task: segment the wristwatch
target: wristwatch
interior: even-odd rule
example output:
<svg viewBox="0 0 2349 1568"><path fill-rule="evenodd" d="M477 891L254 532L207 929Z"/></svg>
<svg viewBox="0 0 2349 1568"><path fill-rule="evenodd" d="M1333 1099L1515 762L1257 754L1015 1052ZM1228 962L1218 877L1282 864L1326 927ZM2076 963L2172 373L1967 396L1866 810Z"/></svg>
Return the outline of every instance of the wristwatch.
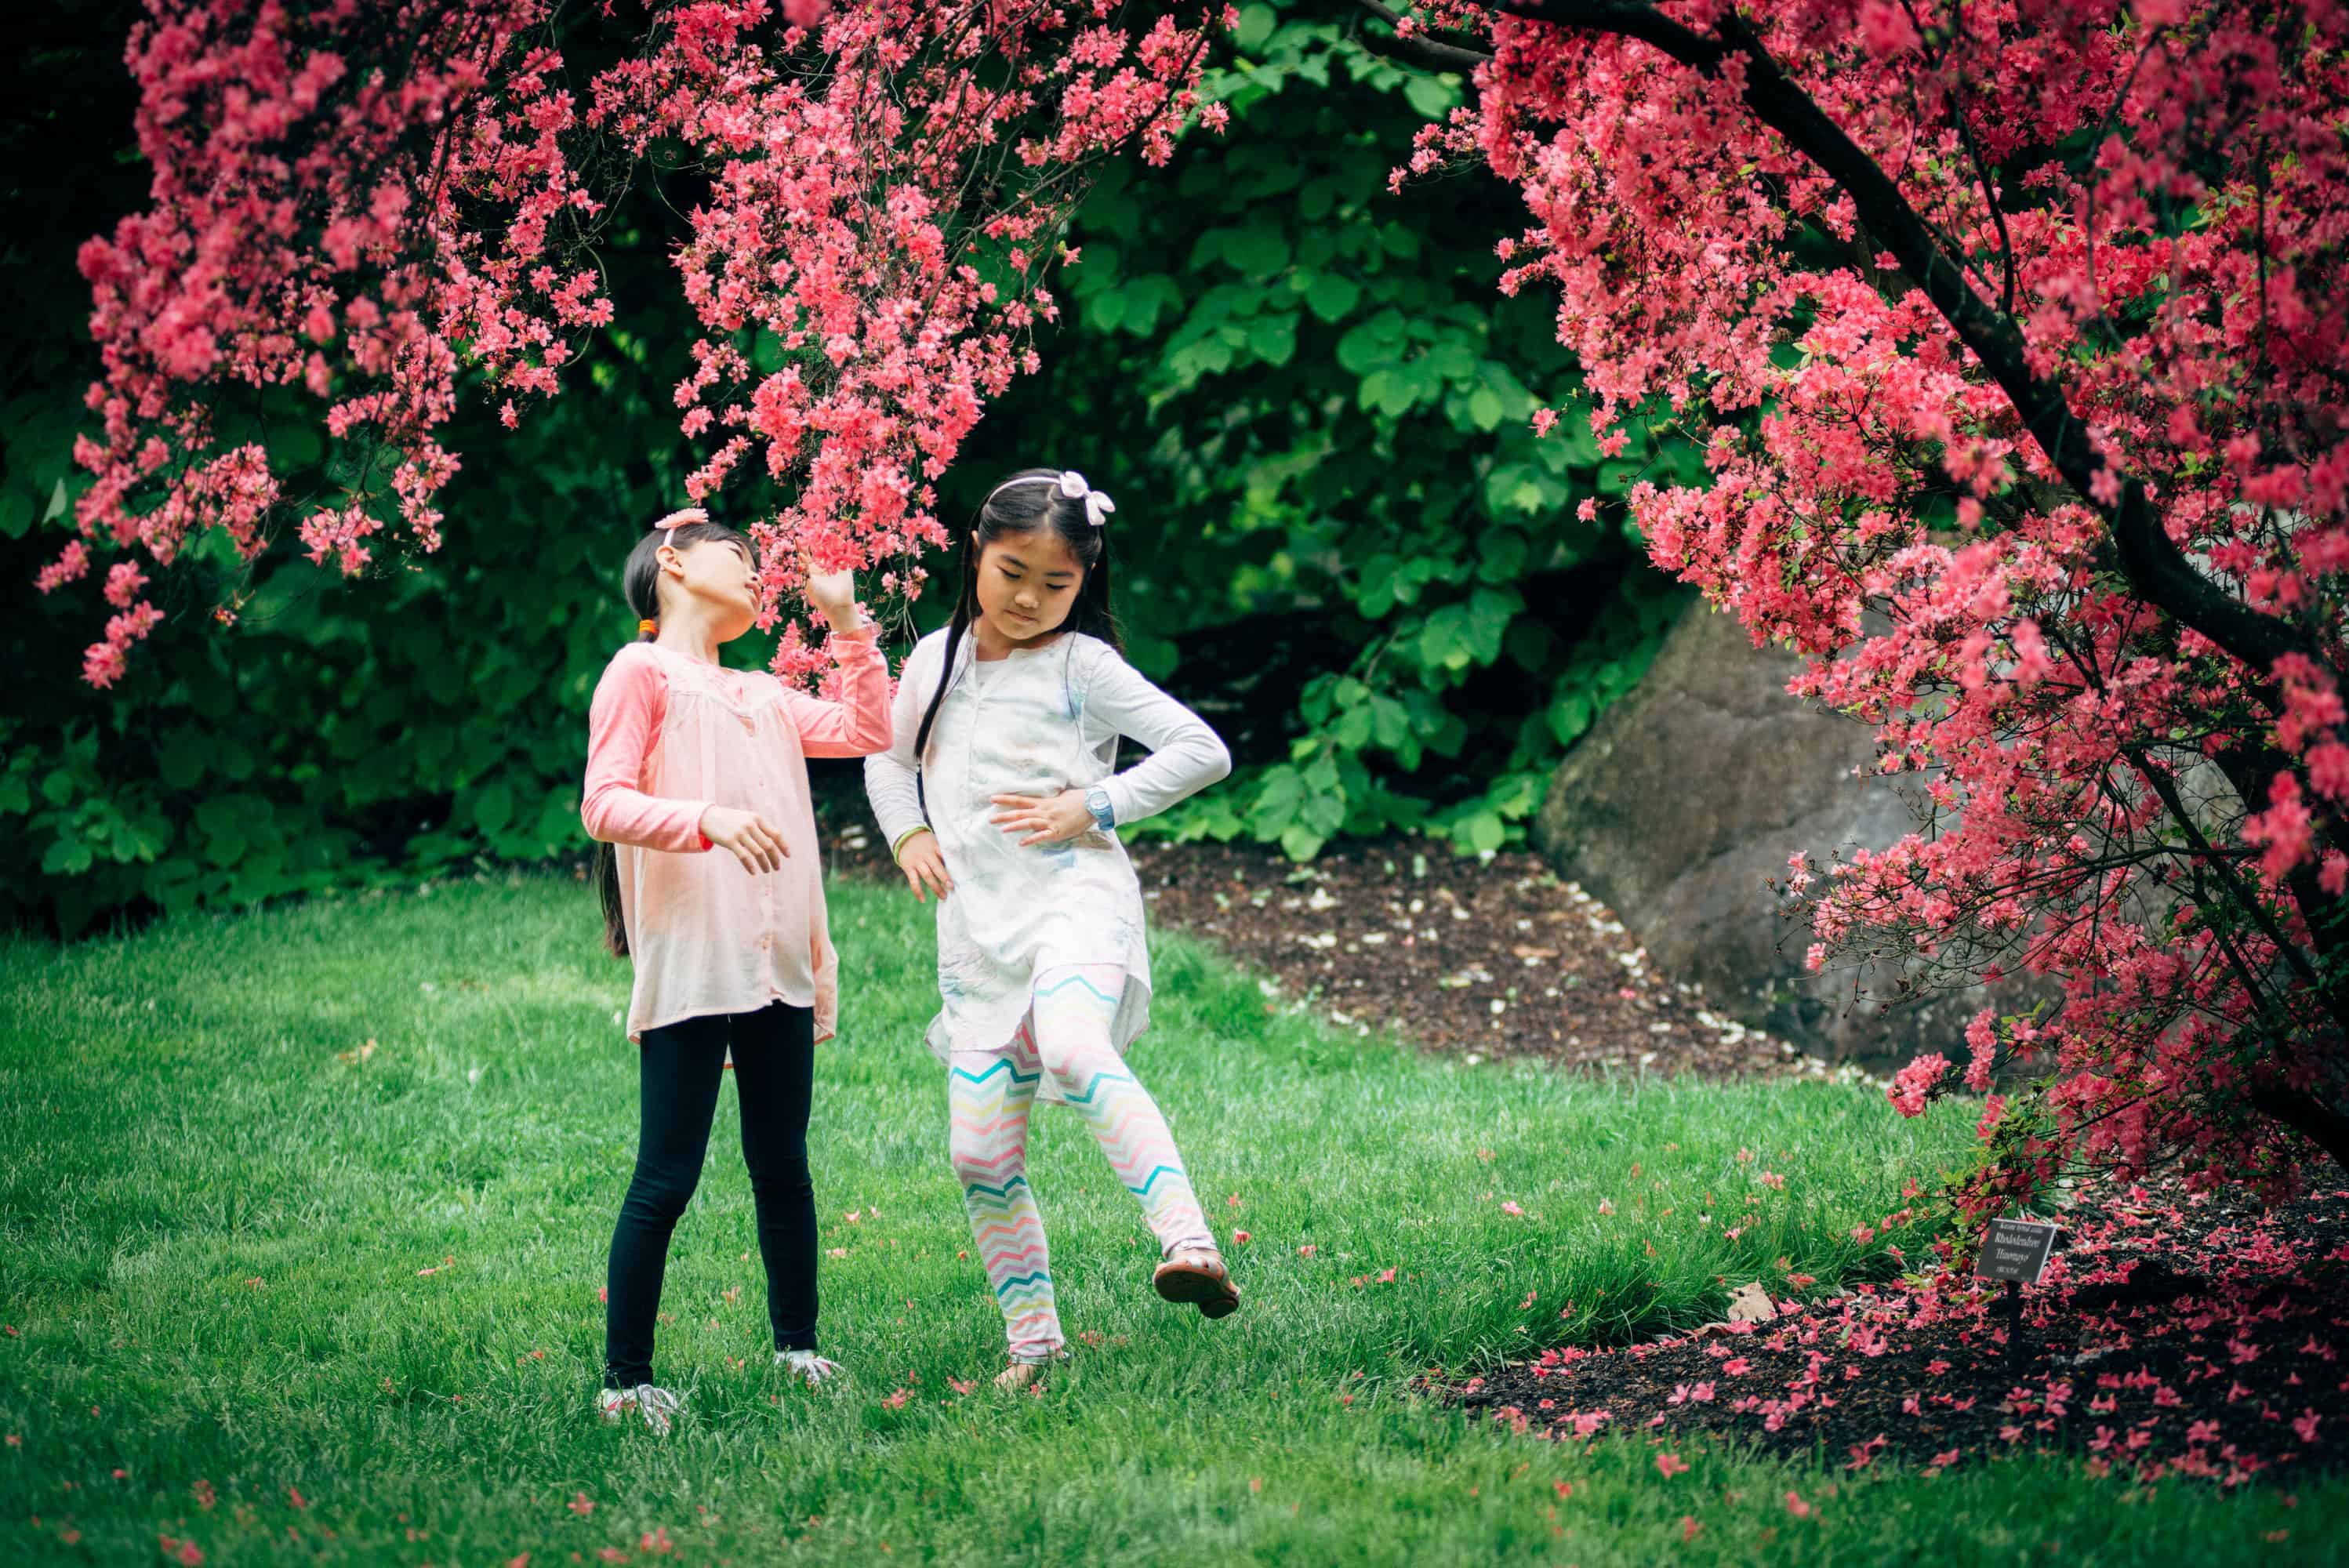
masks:
<svg viewBox="0 0 2349 1568"><path fill-rule="evenodd" d="M1099 829L1106 832L1114 828L1115 820L1112 800L1106 789L1096 785L1086 791L1084 801Z"/></svg>

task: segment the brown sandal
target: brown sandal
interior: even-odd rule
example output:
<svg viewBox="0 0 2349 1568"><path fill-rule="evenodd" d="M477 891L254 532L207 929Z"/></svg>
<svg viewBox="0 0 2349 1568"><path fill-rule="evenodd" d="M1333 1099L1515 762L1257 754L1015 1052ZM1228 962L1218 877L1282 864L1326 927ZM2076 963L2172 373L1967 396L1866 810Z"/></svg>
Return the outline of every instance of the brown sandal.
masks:
<svg viewBox="0 0 2349 1568"><path fill-rule="evenodd" d="M1220 1319L1239 1308L1240 1295L1218 1253L1205 1248L1184 1248L1168 1256L1154 1272L1153 1284L1158 1295L1171 1303L1195 1305L1208 1319Z"/></svg>

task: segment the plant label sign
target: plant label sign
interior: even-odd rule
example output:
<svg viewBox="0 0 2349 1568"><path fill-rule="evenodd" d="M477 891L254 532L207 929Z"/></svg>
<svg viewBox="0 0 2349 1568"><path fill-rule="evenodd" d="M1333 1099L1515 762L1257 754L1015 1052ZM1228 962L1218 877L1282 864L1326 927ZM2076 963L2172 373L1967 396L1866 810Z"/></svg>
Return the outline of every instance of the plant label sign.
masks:
<svg viewBox="0 0 2349 1568"><path fill-rule="evenodd" d="M1975 1276L2028 1284L2036 1283L2051 1254L2060 1229L2053 1223L2009 1219L1991 1220L1977 1264Z"/></svg>

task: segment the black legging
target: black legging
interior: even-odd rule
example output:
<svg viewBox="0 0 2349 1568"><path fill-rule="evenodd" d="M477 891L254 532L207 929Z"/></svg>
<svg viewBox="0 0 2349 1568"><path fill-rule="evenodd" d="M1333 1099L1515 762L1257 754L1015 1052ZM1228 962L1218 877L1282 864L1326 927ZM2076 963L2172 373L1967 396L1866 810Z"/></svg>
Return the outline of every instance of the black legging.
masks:
<svg viewBox="0 0 2349 1568"><path fill-rule="evenodd" d="M767 1277L770 1315L778 1349L816 1349L816 1221L806 1142L812 1074L813 1012L778 1002L754 1013L702 1016L643 1032L640 1049L641 1126L637 1162L613 1234L608 1274L605 1387L628 1387L651 1380L655 1330L670 1235L698 1185L730 1043L741 1115L743 1151L755 1201L757 1235Z"/></svg>

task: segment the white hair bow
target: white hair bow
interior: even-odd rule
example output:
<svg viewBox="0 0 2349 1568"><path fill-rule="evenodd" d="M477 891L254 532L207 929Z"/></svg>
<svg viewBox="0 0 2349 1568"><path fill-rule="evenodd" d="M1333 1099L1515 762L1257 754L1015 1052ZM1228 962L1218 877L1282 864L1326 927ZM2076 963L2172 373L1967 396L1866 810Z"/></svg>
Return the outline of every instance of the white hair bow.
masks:
<svg viewBox="0 0 2349 1568"><path fill-rule="evenodd" d="M1116 510L1114 502L1108 494L1092 489L1082 475L1075 470L1064 470L1059 475L1058 487L1062 496L1081 500L1084 503L1089 522L1095 528L1102 527L1107 515Z"/></svg>

